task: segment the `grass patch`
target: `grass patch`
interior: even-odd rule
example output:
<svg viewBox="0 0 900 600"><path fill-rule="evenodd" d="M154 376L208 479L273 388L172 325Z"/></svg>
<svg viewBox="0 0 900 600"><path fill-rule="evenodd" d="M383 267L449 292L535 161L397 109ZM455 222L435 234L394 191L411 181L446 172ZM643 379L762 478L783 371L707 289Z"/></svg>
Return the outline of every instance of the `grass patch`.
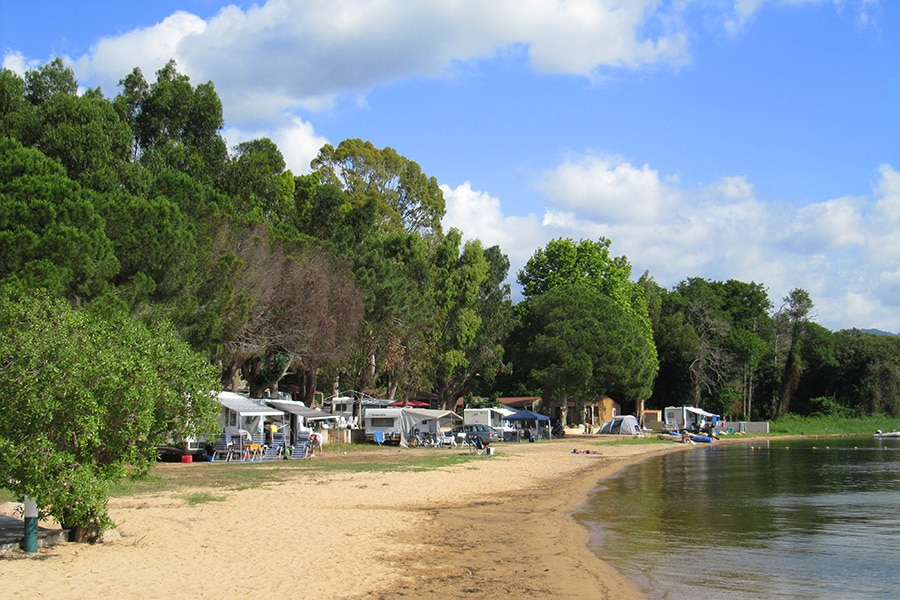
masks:
<svg viewBox="0 0 900 600"><path fill-rule="evenodd" d="M219 502L227 500L227 495L217 495L204 491L196 492L181 494L180 497L186 501L188 505L193 506L199 504L203 504L211 502Z"/></svg>
<svg viewBox="0 0 900 600"><path fill-rule="evenodd" d="M111 497L122 497L146 493L182 493L182 497L197 495L200 502L215 501L223 492L251 489L295 479L302 474L310 475L346 472L410 472L427 471L464 464L480 457L471 455L464 449L449 450L427 449L401 449L394 446L376 447L360 444L342 444L340 450L326 446L324 455L306 460L283 460L247 463L201 462L188 464L174 463L158 463L146 478L122 482L111 488Z"/></svg>
<svg viewBox="0 0 900 600"><path fill-rule="evenodd" d="M872 435L879 429L885 431L900 430L900 418L891 417L886 415L878 415L859 417L822 416L806 417L789 415L770 423L770 433L781 435Z"/></svg>

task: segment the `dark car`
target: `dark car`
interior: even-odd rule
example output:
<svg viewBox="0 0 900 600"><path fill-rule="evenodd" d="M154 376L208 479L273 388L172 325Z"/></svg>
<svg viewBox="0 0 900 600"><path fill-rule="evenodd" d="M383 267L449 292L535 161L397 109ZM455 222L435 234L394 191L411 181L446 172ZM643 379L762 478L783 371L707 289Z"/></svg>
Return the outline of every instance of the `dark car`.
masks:
<svg viewBox="0 0 900 600"><path fill-rule="evenodd" d="M493 427L479 424L471 424L458 426L452 429L453 436L459 438L463 433L468 441L475 437L479 437L486 444L502 440L499 434Z"/></svg>

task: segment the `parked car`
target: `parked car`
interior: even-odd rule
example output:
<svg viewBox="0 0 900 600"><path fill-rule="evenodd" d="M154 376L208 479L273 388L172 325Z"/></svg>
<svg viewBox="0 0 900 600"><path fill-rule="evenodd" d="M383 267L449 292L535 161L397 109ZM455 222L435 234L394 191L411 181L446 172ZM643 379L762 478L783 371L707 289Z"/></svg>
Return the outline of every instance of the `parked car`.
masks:
<svg viewBox="0 0 900 600"><path fill-rule="evenodd" d="M461 434L465 434L466 439L470 440L475 437L481 438L482 442L486 444L499 441L502 439L497 430L490 426L479 424L471 424L467 425L461 425L452 429L453 436L458 438Z"/></svg>

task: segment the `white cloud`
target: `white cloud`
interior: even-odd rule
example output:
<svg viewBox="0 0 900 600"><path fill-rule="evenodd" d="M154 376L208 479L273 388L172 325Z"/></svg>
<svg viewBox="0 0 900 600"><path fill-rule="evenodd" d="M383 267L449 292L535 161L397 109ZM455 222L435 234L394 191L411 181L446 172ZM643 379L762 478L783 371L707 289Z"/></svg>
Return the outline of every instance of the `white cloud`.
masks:
<svg viewBox="0 0 900 600"><path fill-rule="evenodd" d="M652 222L672 217L672 209L678 201L677 193L661 181L658 172L645 165L640 169L620 159L588 155L560 165L550 172L545 172L536 187L545 194L552 205L567 210L571 210L600 221L612 223L622 221Z"/></svg>
<svg viewBox="0 0 900 600"><path fill-rule="evenodd" d="M764 5L799 6L832 3L839 12L849 9L855 16L856 23L862 27L870 25L874 19L873 10L880 4L880 0L734 0L733 7L725 22L725 30L732 34L741 31L748 23L752 21Z"/></svg>
<svg viewBox="0 0 900 600"><path fill-rule="evenodd" d="M296 117L290 117L290 125L282 128L273 136L273 140L282 152L289 168L296 174L310 173L310 162L317 156L319 151L329 140L315 134L312 124Z"/></svg>
<svg viewBox="0 0 900 600"><path fill-rule="evenodd" d="M807 205L796 210L788 234L787 241L796 248L804 248L808 251L832 250L843 246L862 246L867 240L861 227L863 199L846 197Z"/></svg>
<svg viewBox="0 0 900 600"><path fill-rule="evenodd" d="M20 52L15 52L6 54L3 59L2 68L11 71L23 77L26 71L37 66L36 62L30 61Z"/></svg>
<svg viewBox="0 0 900 600"><path fill-rule="evenodd" d="M78 78L110 90L137 65L148 78L171 57L194 82L214 81L231 118L240 123L297 108L327 105L336 94L368 92L372 87L412 76L441 76L463 62L490 58L510 48L524 47L533 66L540 71L591 76L601 67L635 67L662 62L683 63L687 52L686 36L653 0L572 0L552 3L541 0L496 0L486 4L445 0L412 3L404 0L271 0L245 10L230 5L208 20L179 11L155 25L100 40L87 55L76 59Z"/></svg>
<svg viewBox="0 0 900 600"><path fill-rule="evenodd" d="M75 69L79 80L101 85L107 95L112 95L119 80L125 77L136 67L140 68L147 80L155 80L154 74L171 59L175 58L181 72L191 73L189 56L179 51L180 44L191 35L202 35L208 25L203 19L187 12L179 11L151 27L131 31L117 37L103 38L93 45L90 54L75 59Z"/></svg>

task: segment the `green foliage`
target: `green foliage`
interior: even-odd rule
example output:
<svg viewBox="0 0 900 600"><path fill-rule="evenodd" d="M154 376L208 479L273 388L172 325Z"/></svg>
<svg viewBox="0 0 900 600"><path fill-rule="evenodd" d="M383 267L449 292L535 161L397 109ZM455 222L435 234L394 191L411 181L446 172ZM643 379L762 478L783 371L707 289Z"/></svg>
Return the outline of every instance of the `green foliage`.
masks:
<svg viewBox="0 0 900 600"><path fill-rule="evenodd" d="M44 296L25 296L7 288L0 297L0 385L3 409L0 413L0 475L15 494L35 498L44 514L53 515L65 529L79 528L89 537L110 526L105 504L110 483L146 471L156 462L156 446L168 440L211 431L218 410L214 400L215 372L163 325L151 330L122 315L99 316L88 310L75 311L65 302Z"/></svg>
<svg viewBox="0 0 900 600"><path fill-rule="evenodd" d="M587 240L556 239L535 253L518 275L519 282L523 285L526 302L520 313L521 321L510 352L518 373L528 373L547 398L553 394L578 396L585 400L605 393L629 401L648 398L658 369L658 358L653 341L647 294L642 284L629 281L631 267L626 257L612 257L609 252L610 241L602 237L597 243Z"/></svg>
<svg viewBox="0 0 900 600"><path fill-rule="evenodd" d="M28 70L25 75L26 92L25 97L32 105L39 105L54 96L60 94L74 96L77 92L78 85L73 70L65 65L61 58L58 57L36 69Z"/></svg>
<svg viewBox="0 0 900 600"><path fill-rule="evenodd" d="M286 172L284 159L277 147L268 137L237 144L235 157L227 163L222 178L221 188L234 198L237 204L237 212L243 214L254 214L272 221L283 220L292 213L295 184L291 171Z"/></svg>
<svg viewBox="0 0 900 600"><path fill-rule="evenodd" d="M17 141L0 138L0 279L16 280L25 287L43 287L74 298L93 298L105 292L111 280L120 269L110 241L104 233L105 223L95 208L95 196L68 178L60 165L37 150L23 148Z"/></svg>
<svg viewBox="0 0 900 600"><path fill-rule="evenodd" d="M609 250L612 241L602 237L596 242L589 240L581 240L577 243L571 239L560 238L549 241L545 248L537 250L518 274L518 281L523 287L523 294L526 298L540 295L549 291L555 287L578 281L588 283L605 294L625 304L629 296L627 291L631 269L626 257L611 257Z"/></svg>
<svg viewBox="0 0 900 600"><path fill-rule="evenodd" d="M378 208L378 225L390 231L406 231L427 237L441 232L441 220L445 212L445 202L437 180L424 174L418 164L400 155L392 148L377 149L371 142L365 142L359 139L347 139L336 148L329 145L324 146L312 163L312 167L321 173L323 183L337 185L343 188L356 205L364 205L374 199Z"/></svg>
<svg viewBox="0 0 900 600"><path fill-rule="evenodd" d="M590 285L577 283L557 286L547 292L529 300L527 319L533 324L533 340L528 358L531 376L544 390L553 394L591 399L598 396L607 395L627 401L635 401L649 396L658 367L655 346L644 336L641 322L605 294Z"/></svg>
<svg viewBox="0 0 900 600"><path fill-rule="evenodd" d="M224 120L221 102L211 82L194 87L187 76L179 72L173 59L156 73L158 79L149 85L138 68L120 82L123 87L122 95L114 103L122 119L132 127L133 154L156 174L165 169L174 169L187 173L202 183L213 183L221 176L227 162L227 147L219 132L224 125Z"/></svg>
<svg viewBox="0 0 900 600"><path fill-rule="evenodd" d="M864 416L839 416L835 415L821 416L810 416L788 415L770 422L770 433L784 435L872 435L879 429L886 431L900 429L900 418L879 414L872 414Z"/></svg>

